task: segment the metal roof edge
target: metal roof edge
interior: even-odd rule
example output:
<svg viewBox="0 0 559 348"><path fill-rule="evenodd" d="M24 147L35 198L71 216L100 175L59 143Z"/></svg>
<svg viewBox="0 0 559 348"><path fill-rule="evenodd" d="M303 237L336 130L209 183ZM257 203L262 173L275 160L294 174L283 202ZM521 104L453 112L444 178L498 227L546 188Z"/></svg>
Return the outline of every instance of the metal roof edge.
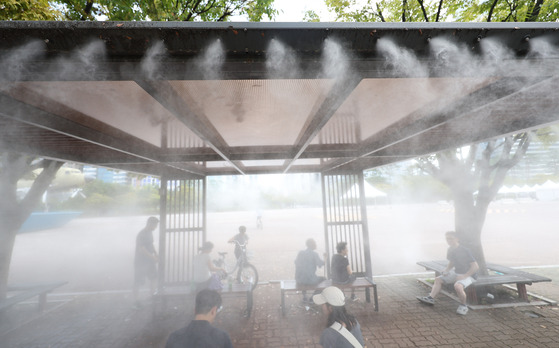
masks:
<svg viewBox="0 0 559 348"><path fill-rule="evenodd" d="M112 29L116 28L125 29L185 29L216 30L233 29L237 30L252 29L291 29L295 30L308 29L367 30L371 29L384 30L436 29L443 30L450 30L454 29L465 30L471 29L476 30L491 30L542 29L559 30L559 22L435 22L317 22L196 22L132 21L0 21L0 29Z"/></svg>

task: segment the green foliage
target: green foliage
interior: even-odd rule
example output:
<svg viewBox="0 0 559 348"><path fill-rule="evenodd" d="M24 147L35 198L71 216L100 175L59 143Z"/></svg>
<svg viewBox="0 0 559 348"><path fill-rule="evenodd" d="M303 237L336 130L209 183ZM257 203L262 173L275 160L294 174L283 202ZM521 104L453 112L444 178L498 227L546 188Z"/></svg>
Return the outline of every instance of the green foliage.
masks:
<svg viewBox="0 0 559 348"><path fill-rule="evenodd" d="M315 11L311 10L310 10L305 13L304 18L303 20L307 22L320 22L320 18L318 14Z"/></svg>
<svg viewBox="0 0 559 348"><path fill-rule="evenodd" d="M201 0L197 1L181 0L99 0L95 1L63 0L54 0L65 8L65 17L71 20L93 20L97 18L103 18L116 21L142 21L146 20L157 21L225 21L234 15L246 15L250 21L260 21L266 16L271 19L277 12L272 6L274 0Z"/></svg>
<svg viewBox="0 0 559 348"><path fill-rule="evenodd" d="M40 0L3 0L0 6L0 19L5 20L98 20L96 19L119 21L225 21L235 15L246 15L250 21L259 21L267 17L271 20L278 12L273 7L274 0L200 0L194 1L186 0Z"/></svg>
<svg viewBox="0 0 559 348"><path fill-rule="evenodd" d="M55 6L61 7L63 10L65 20L95 20L95 19L105 15L107 8L103 3L105 1L98 1L98 2L86 0L51 0L51 3L55 4Z"/></svg>
<svg viewBox="0 0 559 348"><path fill-rule="evenodd" d="M93 193L90 197L86 199L86 203L84 207L89 212L96 212L102 215L106 214L111 208L114 204L115 201L114 198L98 193Z"/></svg>
<svg viewBox="0 0 559 348"><path fill-rule="evenodd" d="M119 184L107 183L100 180L93 180L85 185L83 189L85 196L89 196L96 193L108 196L113 197L124 194L132 190L131 186L127 186Z"/></svg>
<svg viewBox="0 0 559 348"><path fill-rule="evenodd" d="M554 144L559 142L559 124L555 124L548 127L541 128L536 130L535 133L536 140L542 143L546 148L550 146L552 144Z"/></svg>
<svg viewBox="0 0 559 348"><path fill-rule="evenodd" d="M368 0L363 6L361 0L358 5L357 0L324 0L327 7L335 13L337 20L351 22L442 22L447 21L466 22L501 21L516 22L533 21L550 22L559 21L559 1L553 0L543 0L538 12L538 0L448 0L444 1L412 0L403 1L399 0Z"/></svg>
<svg viewBox="0 0 559 348"><path fill-rule="evenodd" d="M159 204L159 193L157 188L153 187L146 187L135 189L126 185L105 183L99 180L95 180L87 184L82 191L83 195L77 195L60 204L52 207L58 210L64 210L81 211L86 215L112 215L135 214L152 214L158 212Z"/></svg>
<svg viewBox="0 0 559 348"><path fill-rule="evenodd" d="M55 20L60 18L61 14L52 7L48 0L3 0L0 4L0 20Z"/></svg>

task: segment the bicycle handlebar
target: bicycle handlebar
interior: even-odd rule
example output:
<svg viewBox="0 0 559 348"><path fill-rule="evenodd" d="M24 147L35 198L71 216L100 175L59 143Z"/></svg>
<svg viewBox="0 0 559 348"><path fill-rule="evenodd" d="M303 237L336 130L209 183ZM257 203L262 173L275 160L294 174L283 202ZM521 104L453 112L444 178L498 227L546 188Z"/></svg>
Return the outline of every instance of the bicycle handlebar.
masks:
<svg viewBox="0 0 559 348"><path fill-rule="evenodd" d="M244 242L246 243L242 244L237 240L233 240L228 243L234 243L240 246L241 247L245 247L248 243L249 242Z"/></svg>

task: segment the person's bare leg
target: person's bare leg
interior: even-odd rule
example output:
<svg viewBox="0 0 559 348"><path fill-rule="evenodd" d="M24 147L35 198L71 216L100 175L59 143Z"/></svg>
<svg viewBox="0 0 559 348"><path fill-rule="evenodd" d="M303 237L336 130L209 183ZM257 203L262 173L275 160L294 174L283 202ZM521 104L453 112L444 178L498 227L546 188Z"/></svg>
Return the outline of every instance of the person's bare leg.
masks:
<svg viewBox="0 0 559 348"><path fill-rule="evenodd" d="M431 297L434 298L437 296L441 289L443 284L443 280L438 277L434 279L436 280L435 281L431 291L430 294Z"/></svg>
<svg viewBox="0 0 559 348"><path fill-rule="evenodd" d="M464 290L464 288L463 284L457 282L457 283L454 284L454 288L461 303L461 304L466 305L467 300L467 296Z"/></svg>

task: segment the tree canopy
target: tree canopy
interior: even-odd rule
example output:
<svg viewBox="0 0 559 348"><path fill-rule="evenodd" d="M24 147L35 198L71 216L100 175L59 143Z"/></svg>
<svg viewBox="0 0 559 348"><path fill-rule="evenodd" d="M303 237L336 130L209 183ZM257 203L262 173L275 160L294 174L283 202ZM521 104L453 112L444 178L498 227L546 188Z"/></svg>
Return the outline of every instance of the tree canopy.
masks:
<svg viewBox="0 0 559 348"><path fill-rule="evenodd" d="M359 22L532 22L537 21L544 22L559 21L559 2L555 0L439 0L432 1L420 0L338 0L325 0L327 7L334 12L338 21ZM314 18L311 12L306 18Z"/></svg>
<svg viewBox="0 0 559 348"><path fill-rule="evenodd" d="M225 21L234 16L245 16L251 21L259 21L267 17L271 20L277 12L273 7L274 0L163 0L156 1L150 0L18 0L6 0L0 7L0 19L9 20L95 20L102 19L116 21L142 21L146 20L157 21Z"/></svg>
<svg viewBox="0 0 559 348"><path fill-rule="evenodd" d="M0 20L55 20L60 18L61 13L53 8L48 0L3 0L0 4Z"/></svg>

